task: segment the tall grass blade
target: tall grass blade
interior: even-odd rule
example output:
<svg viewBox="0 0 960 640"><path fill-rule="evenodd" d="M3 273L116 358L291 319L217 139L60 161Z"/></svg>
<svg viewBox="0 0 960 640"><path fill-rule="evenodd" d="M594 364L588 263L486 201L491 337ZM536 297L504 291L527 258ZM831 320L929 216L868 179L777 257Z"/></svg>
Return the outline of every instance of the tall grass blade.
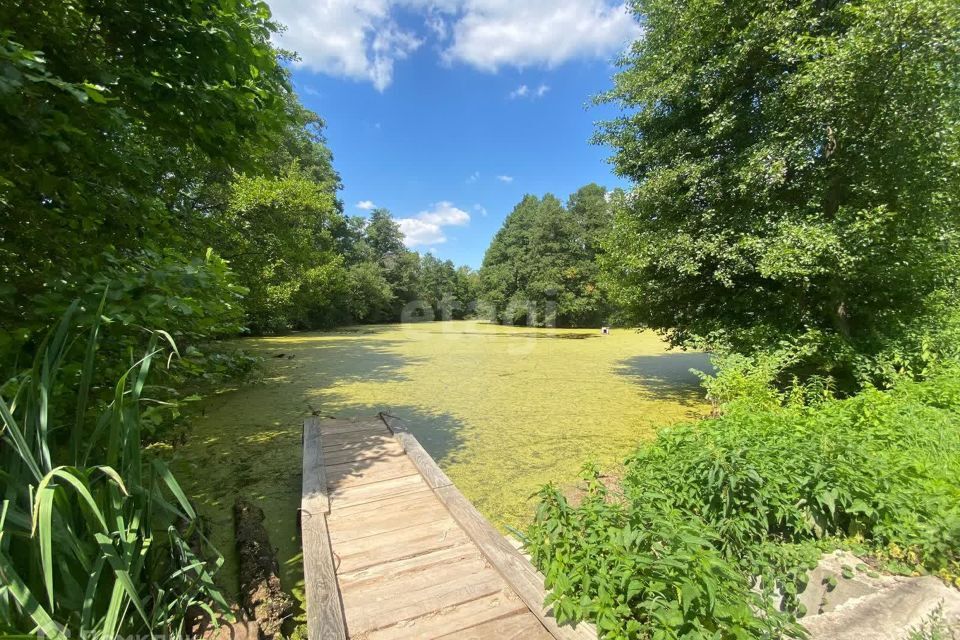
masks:
<svg viewBox="0 0 960 640"><path fill-rule="evenodd" d="M5 554L0 554L0 577L9 592L18 603L21 609L26 612L39 630L48 637L57 640L68 640L66 636L50 615L41 605L17 573Z"/></svg>
<svg viewBox="0 0 960 640"><path fill-rule="evenodd" d="M18 452L21 460L28 468L36 481L40 481L43 475L40 470L39 466L34 458L26 438L2 397L0 397L0 419L2 419L4 424L4 429L3 434L8 434Z"/></svg>
<svg viewBox="0 0 960 640"><path fill-rule="evenodd" d="M90 389L94 371L94 359L96 354L101 323L109 287L105 287L102 297L92 323L86 346L77 398L77 404L72 439L74 464L80 465L79 454L79 448L83 439L84 424L89 398Z"/></svg>
<svg viewBox="0 0 960 640"><path fill-rule="evenodd" d="M165 484L177 500L187 517L191 520L196 519L196 514L186 495L172 474L163 462L155 459L152 465Z"/></svg>
<svg viewBox="0 0 960 640"><path fill-rule="evenodd" d="M101 556L97 560L91 573L84 593L83 602L81 610L81 632L91 629L93 621L94 602L99 584L100 576L106 560Z"/></svg>
<svg viewBox="0 0 960 640"><path fill-rule="evenodd" d="M109 537L98 533L95 537L100 546L102 552L110 565L117 580L117 583L121 585L131 603L149 627L150 621L143 606L140 595L131 578L129 566L118 554ZM151 639L155 635L151 632Z"/></svg>
<svg viewBox="0 0 960 640"><path fill-rule="evenodd" d="M77 306L73 305L41 344L31 368L0 387L0 538L0 636L41 633L52 638L64 638L66 629L87 638L115 638L122 634L143 637L181 633L187 610L194 606L226 612L228 606L212 581L212 572L223 564L221 557L208 564L203 557L213 549L199 531L190 501L166 466L158 462L144 469L139 406L160 341L173 342L166 332L152 332L145 355L125 368L106 398L97 394L97 389L110 389L96 372L105 296L91 326L83 330L87 343L71 338ZM206 553L198 555L183 536L197 536ZM76 379L63 375L67 367L80 371ZM75 351L81 351L80 363L72 357ZM70 403L59 401L77 394ZM93 407L99 411L91 424Z"/></svg>
<svg viewBox="0 0 960 640"><path fill-rule="evenodd" d="M57 491L50 486L37 493L37 502L36 517L34 521L34 534L40 538L41 560L48 602L52 610L55 605L54 600L53 561L52 544L52 524L53 502Z"/></svg>

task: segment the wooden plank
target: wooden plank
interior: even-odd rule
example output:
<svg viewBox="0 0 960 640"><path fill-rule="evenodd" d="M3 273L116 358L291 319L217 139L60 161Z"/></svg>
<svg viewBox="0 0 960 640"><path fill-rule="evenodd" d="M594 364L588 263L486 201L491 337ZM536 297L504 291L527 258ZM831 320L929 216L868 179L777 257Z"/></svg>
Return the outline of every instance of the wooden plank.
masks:
<svg viewBox="0 0 960 640"><path fill-rule="evenodd" d="M329 449L325 450L325 461L328 466L350 462L360 462L366 460L386 459L406 455L402 447L395 439L391 438L390 440L367 448L343 449L339 450L333 449Z"/></svg>
<svg viewBox="0 0 960 640"><path fill-rule="evenodd" d="M439 467L431 456L425 451L420 443L409 431L401 419L382 413L380 415L384 423L390 430L401 444L407 454L430 486L435 489L453 483Z"/></svg>
<svg viewBox="0 0 960 640"><path fill-rule="evenodd" d="M384 602L378 607L354 607L347 610L347 626L352 636L357 635L395 624L399 621L418 617L434 611L498 592L503 588L502 578L494 571L489 569L479 574L462 575L453 580L441 582L435 582L429 586L416 592L416 601L399 603Z"/></svg>
<svg viewBox="0 0 960 640"><path fill-rule="evenodd" d="M430 566L428 570L414 571L396 575L390 575L377 582L369 582L343 592L343 603L348 612L352 607L381 609L385 607L398 608L418 602L423 599L420 593L437 585L467 576L477 576L478 580L485 571L496 573L487 564L482 556L478 554L469 559L461 562L450 562Z"/></svg>
<svg viewBox="0 0 960 640"><path fill-rule="evenodd" d="M408 456L430 486L434 489L452 485L452 481L448 477L439 467L433 459L423 448L412 434L405 432L399 432L395 434Z"/></svg>
<svg viewBox="0 0 960 640"><path fill-rule="evenodd" d="M438 502L431 503L417 504L404 510L390 509L372 512L364 512L361 516L333 521L328 518L328 526L332 543L334 544L372 535L376 535L398 530L411 525L424 525L449 517L449 512Z"/></svg>
<svg viewBox="0 0 960 640"><path fill-rule="evenodd" d="M347 504L340 500L333 506L331 513L328 517L328 522L333 523L343 518L357 517L361 514L386 508L390 508L427 502L439 502L431 490L424 482L418 490L386 496L374 501Z"/></svg>
<svg viewBox="0 0 960 640"><path fill-rule="evenodd" d="M346 636L345 618L334 568L334 561L324 515L303 514L301 532L303 548L303 560L308 630L311 640L345 640Z"/></svg>
<svg viewBox="0 0 960 640"><path fill-rule="evenodd" d="M367 634L366 640L398 640L410 638L435 638L450 634L454 634L463 629L478 624L520 613L533 617L521 600L509 588L501 591L462 603L437 610L415 618L402 620L390 626L372 631ZM494 639L499 636L489 636Z"/></svg>
<svg viewBox="0 0 960 640"><path fill-rule="evenodd" d="M429 488L421 476L416 474L388 480L349 487L342 487L336 488L330 492L330 498L339 505L357 504L379 500Z"/></svg>
<svg viewBox="0 0 960 640"><path fill-rule="evenodd" d="M387 445L392 442L396 442L395 438L390 434L385 434L373 433L362 438L352 440L348 438L344 438L342 434L324 440L324 449L325 453L336 451L350 451L359 452L368 451L377 446Z"/></svg>
<svg viewBox="0 0 960 640"><path fill-rule="evenodd" d="M449 480L436 463L421 447L402 420L381 412L380 416L395 435L403 438L404 447L438 497L446 506L454 518L531 610L554 637L565 640L596 640L596 632L592 625L582 622L574 626L558 625L550 609L544 607L546 592L541 578L533 565L506 541ZM418 450L422 455L411 456L411 450Z"/></svg>
<svg viewBox="0 0 960 640"><path fill-rule="evenodd" d="M380 564L349 572L342 571L338 573L338 582L342 593L352 589L367 587L373 584L386 579L394 579L406 573L429 570L438 565L484 558L472 542L468 539L459 545L423 553L404 559L388 563Z"/></svg>
<svg viewBox="0 0 960 640"><path fill-rule="evenodd" d="M398 478L405 476L418 474L418 470L408 458L404 457L385 460L379 460L375 459L361 462L346 463L338 465L326 465L327 486L333 489Z"/></svg>
<svg viewBox="0 0 960 640"><path fill-rule="evenodd" d="M416 556L443 549L456 547L469 542L469 538L461 530L457 530L445 537L431 536L418 537L407 541L408 549L401 548L387 544L379 546L364 553L357 553L344 556L338 554L339 560L338 571L349 573L381 564L403 561Z"/></svg>
<svg viewBox="0 0 960 640"><path fill-rule="evenodd" d="M343 608L335 572L333 555L326 522L326 513L330 510L324 473L321 437L316 417L304 421L303 471L301 509L301 528L308 631L311 640L346 640L346 628Z"/></svg>
<svg viewBox="0 0 960 640"><path fill-rule="evenodd" d="M371 419L363 421L343 420L325 420L320 423L320 427L324 438L335 435L372 431L382 431L384 426L380 420Z"/></svg>
<svg viewBox="0 0 960 640"><path fill-rule="evenodd" d="M324 461L320 431L318 425L319 419L314 417L306 420L303 426L303 455L301 511L305 510L312 514L326 514L330 511L328 490L326 482Z"/></svg>
<svg viewBox="0 0 960 640"><path fill-rule="evenodd" d="M366 445L378 438L388 438L392 435L387 429L372 428L361 430L330 434L323 434L324 444L326 448L352 444L361 444Z"/></svg>
<svg viewBox="0 0 960 640"><path fill-rule="evenodd" d="M498 532L487 521L454 485L434 489L435 493L447 507L453 517L512 588L554 638L566 640L596 640L596 632L592 625L582 622L576 625L559 625L549 609L544 606L546 592L542 580L531 563L525 558Z"/></svg>
<svg viewBox="0 0 960 640"><path fill-rule="evenodd" d="M385 534L350 541L338 544L337 553L339 559L338 572L350 572L384 563L399 561L436 550L455 547L469 541L468 536L450 520L431 524L427 527L414 527Z"/></svg>
<svg viewBox="0 0 960 640"><path fill-rule="evenodd" d="M450 634L438 637L462 640L488 640L494 638L498 640L543 640L553 638L550 634L530 611L526 610L513 615L484 622L474 626L458 630Z"/></svg>

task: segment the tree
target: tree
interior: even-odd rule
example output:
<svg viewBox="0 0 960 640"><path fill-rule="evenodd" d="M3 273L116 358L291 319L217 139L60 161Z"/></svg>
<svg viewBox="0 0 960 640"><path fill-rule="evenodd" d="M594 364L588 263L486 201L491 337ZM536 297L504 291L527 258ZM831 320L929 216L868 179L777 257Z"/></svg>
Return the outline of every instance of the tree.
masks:
<svg viewBox="0 0 960 640"><path fill-rule="evenodd" d="M239 177L234 184L229 205L226 210L211 219L212 241L236 272L239 280L249 290L245 302L249 327L256 332L276 332L296 328L326 327L349 319L341 299L346 297L347 277L342 257L335 252L333 230L344 224L333 194L326 184L317 181L295 163L278 176Z"/></svg>
<svg viewBox="0 0 960 640"><path fill-rule="evenodd" d="M597 139L613 147L616 172L635 181L634 190L620 201L604 264L610 286L635 320L666 331L674 342L685 343L698 335L729 343L745 351L768 348L787 338L812 344L823 367L842 375L859 355L871 356L895 339L912 317L928 313L931 293L956 286L960 180L956 180L960 127L960 5L951 0L794 0L778 3L638 0L632 6L645 26L645 36L634 44L604 101L619 103L627 113L601 127Z"/></svg>
<svg viewBox="0 0 960 640"><path fill-rule="evenodd" d="M601 250L601 241L612 227L612 212L608 199L609 195L605 187L592 183L582 187L569 197L566 207L578 228L578 235L580 239L580 248L592 261L597 255Z"/></svg>
<svg viewBox="0 0 960 640"><path fill-rule="evenodd" d="M363 323L377 323L391 321L394 303L394 295L389 284L377 264L373 262L362 262L350 267L348 274L348 297L347 302L350 315L355 321Z"/></svg>
<svg viewBox="0 0 960 640"><path fill-rule="evenodd" d="M286 73L268 39L274 28L266 5L252 0L218 1L194 4L157 0L135 3L94 3L75 0L40 0L26 4L0 3L0 138L5 142L0 164L0 276L3 282L0 315L0 359L6 359L21 343L38 342L46 325L64 311L40 304L55 283L63 299L84 295L100 275L111 272L114 264L146 269L162 256L162 271L184 269L207 252L194 240L194 223L205 213L194 204L210 177L260 169L258 148L268 146L287 129L290 90ZM176 332L180 318L173 300L151 306L151 324ZM135 297L124 302L129 306L145 305ZM196 292L176 291L174 297L189 297ZM131 296L154 292L130 289Z"/></svg>
<svg viewBox="0 0 960 640"><path fill-rule="evenodd" d="M426 253L421 257L420 270L420 297L432 307L435 319L439 320L452 319L454 307L460 305L460 301L454 298L457 291L457 273L453 262L449 260L441 261L430 253Z"/></svg>
<svg viewBox="0 0 960 640"><path fill-rule="evenodd" d="M494 309L495 320L512 323L526 322L537 325L554 324L561 326L595 326L604 321L609 311L604 295L597 282L598 272L595 260L601 230L609 216L602 187L588 185L570 197L576 213L565 208L558 198L548 194L541 199L529 194L516 206L494 238L485 255L480 274L480 290L485 302Z"/></svg>
<svg viewBox="0 0 960 640"><path fill-rule="evenodd" d="M403 241L404 237L397 222L392 217L388 209L378 208L372 211L365 229L366 240L372 251L375 259L383 261L393 256L398 256L406 251Z"/></svg>
<svg viewBox="0 0 960 640"><path fill-rule="evenodd" d="M463 319L474 315L477 310L477 298L479 294L479 273L468 266L462 265L456 269L454 285L454 305L452 312L453 319Z"/></svg>

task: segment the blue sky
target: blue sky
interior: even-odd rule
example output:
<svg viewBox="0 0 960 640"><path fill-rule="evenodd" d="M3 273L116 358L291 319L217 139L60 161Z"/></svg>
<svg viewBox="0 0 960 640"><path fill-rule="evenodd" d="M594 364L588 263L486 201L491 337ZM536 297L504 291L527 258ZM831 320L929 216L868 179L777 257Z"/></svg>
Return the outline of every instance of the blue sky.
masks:
<svg viewBox="0 0 960 640"><path fill-rule="evenodd" d="M278 44L297 51L302 59L293 69L293 80L302 101L327 121L326 134L345 187L341 194L347 214L362 215L373 205L389 209L402 225L409 247L478 268L489 241L522 195L551 192L563 198L583 184L621 185L606 162L610 150L590 144L595 122L615 115L612 107L588 107L592 96L609 87L615 57L640 31L623 7L603 0L309 0L273 0L275 18L289 27Z"/></svg>

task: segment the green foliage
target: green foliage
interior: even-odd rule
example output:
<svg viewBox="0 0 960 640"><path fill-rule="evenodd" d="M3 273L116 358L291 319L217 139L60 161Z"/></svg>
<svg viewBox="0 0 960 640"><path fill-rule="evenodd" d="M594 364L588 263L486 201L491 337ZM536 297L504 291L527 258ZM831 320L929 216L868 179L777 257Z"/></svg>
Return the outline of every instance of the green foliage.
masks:
<svg viewBox="0 0 960 640"><path fill-rule="evenodd" d="M227 606L211 579L221 560L209 561L203 557L211 552L191 504L165 465L142 450L142 410L150 367L163 355L162 342L176 349L163 332L152 334L146 353L119 376L108 401L101 404L92 386L100 330L99 315L94 316L86 343L75 332L78 305L73 305L39 350L31 369L0 388L0 456L3 472L0 476L0 628L9 633L38 634L53 638L80 637L116 637L129 634L180 635L186 632L187 615L194 606L212 613L211 604L225 613Z"/></svg>
<svg viewBox="0 0 960 640"><path fill-rule="evenodd" d="M769 631L761 625L787 624L784 617L757 603L746 587L759 577L764 595L780 590L787 611L797 608L796 594L806 585L805 571L816 563L820 551L856 539L878 556L897 559L905 570L926 570L950 577L960 572L960 483L960 370L953 366L936 372L924 382L903 380L890 391L868 390L846 400L825 399L813 406L772 402L762 395L760 404L730 403L721 418L662 430L654 443L643 447L628 459L622 500L615 502L593 481L587 499L574 509L551 489L545 489L527 543L540 567L546 570L568 616L609 620L600 627L610 637L671 637L719 632L719 637L758 636ZM660 575L643 575L634 586L626 577L646 564L657 568L678 549L690 550L691 545L701 551L690 555L699 562L713 557L725 567L714 584L736 603L735 609L720 608L710 600L702 576L708 570L687 558L680 558L674 583ZM753 609L759 615L754 627L728 613ZM623 543L627 532L642 539L648 530L654 533L649 543ZM684 588L675 581L690 580L688 609L682 609ZM650 617L653 610L662 613L669 624ZM632 599L639 592L649 593L644 599ZM681 605L683 616L671 614Z"/></svg>
<svg viewBox="0 0 960 640"><path fill-rule="evenodd" d="M907 640L956 640L957 635L950 627L949 622L944 618L942 602L940 603L935 611L917 627L911 630Z"/></svg>
<svg viewBox="0 0 960 640"><path fill-rule="evenodd" d="M601 234L609 229L610 210L606 200L606 190L591 183L572 195L567 207L549 193L541 200L529 194L516 206L494 238L485 255L480 275L480 293L492 310L493 319L510 324L525 323L536 326L597 326L605 321L610 312L603 289L598 284L597 256Z"/></svg>
<svg viewBox="0 0 960 640"><path fill-rule="evenodd" d="M428 253L421 256L420 275L420 296L433 309L436 320L462 319L472 312L476 297L476 275L467 267L456 268L451 260L442 261Z"/></svg>
<svg viewBox="0 0 960 640"><path fill-rule="evenodd" d="M398 256L407 252L403 242L403 235L397 222L393 219L388 210L381 208L372 210L369 220L365 225L364 232L366 243L374 258L378 260L385 260L392 256Z"/></svg>
<svg viewBox="0 0 960 640"><path fill-rule="evenodd" d="M370 262L363 262L350 267L348 274L348 309L352 318L359 322L371 323L382 322L390 319L394 299L394 295L389 284L376 263Z"/></svg>
<svg viewBox="0 0 960 640"><path fill-rule="evenodd" d="M833 381L829 378L817 375L808 375L802 382L795 374L787 385L784 379L788 370L806 355L805 350L782 344L779 350L748 355L720 350L714 353L710 359L716 373L712 374L696 371L706 392L706 398L712 403L715 416L727 410L736 410L742 407L765 410L787 405L793 407L813 406L834 397Z"/></svg>
<svg viewBox="0 0 960 640"><path fill-rule="evenodd" d="M233 183L229 203L223 212L211 217L210 225L215 244L248 289L244 304L250 328L256 332L275 332L293 328L310 328L332 324L332 302L342 296L346 286L346 274L341 260L334 251L334 230L344 223L329 185L316 181L295 163L278 176L239 176Z"/></svg>
<svg viewBox="0 0 960 640"><path fill-rule="evenodd" d="M194 5L158 0L133 6L55 0L0 6L0 113L0 135L6 144L0 167L0 272L12 288L14 304L2 306L0 325L18 328L48 284L67 273L78 282L99 268L93 257L109 253L122 258L144 249L184 248L188 254L206 249L184 238L196 213L191 204L198 185L217 172L254 166L260 156L249 152L285 128L286 74L268 40L272 27L266 5L248 0Z"/></svg>
<svg viewBox="0 0 960 640"><path fill-rule="evenodd" d="M719 537L683 512L672 508L651 492L647 500L627 504L615 499L599 479L595 468L586 467L584 477L588 484L587 493L578 507L572 507L558 490L549 485L540 491L536 518L528 533L526 543L536 564L543 570L549 590L548 601L561 621L587 619L594 621L602 638L725 638L780 637L795 630L788 617L776 611L756 593L752 592L747 578L719 550Z"/></svg>
<svg viewBox="0 0 960 640"><path fill-rule="evenodd" d="M854 375L867 380L885 379L885 370L913 360L917 339L903 339L908 324L916 329L941 313L941 292L957 291L960 182L955 179L960 150L960 85L953 70L960 66L960 6L952 0L877 0L714 3L710 1L635 0L632 6L645 27L602 101L618 103L626 113L602 126L597 139L614 147L616 172L637 182L633 191L616 206L615 222L602 259L612 293L636 321L665 331L679 344L698 336L729 344L741 352L776 348L782 339L807 337L817 348L809 363L848 386Z"/></svg>
<svg viewBox="0 0 960 640"><path fill-rule="evenodd" d="M26 366L46 333L47 320L70 306L72 300L80 301L75 313L75 322L87 324L102 320L109 329L101 337L97 347L101 357L92 382L95 388L109 387L133 362L142 342L143 328L165 324L172 327L169 334L183 349L182 356L156 374L164 384L155 390L156 405L147 410L143 421L144 437L151 441L160 436L171 421L180 417L182 397L177 388L189 381L207 381L242 375L252 368L254 361L240 352L224 349L212 343L215 338L236 334L242 326L242 288L236 285L226 263L210 250L205 257L189 257L173 249L160 252L145 249L122 259L110 252L78 263L84 276L76 277L69 273L51 282L46 291L36 296L21 325L11 331L0 330L0 361L5 379L15 376ZM80 362L64 363L66 369L79 368ZM65 357L78 354L71 350Z"/></svg>

